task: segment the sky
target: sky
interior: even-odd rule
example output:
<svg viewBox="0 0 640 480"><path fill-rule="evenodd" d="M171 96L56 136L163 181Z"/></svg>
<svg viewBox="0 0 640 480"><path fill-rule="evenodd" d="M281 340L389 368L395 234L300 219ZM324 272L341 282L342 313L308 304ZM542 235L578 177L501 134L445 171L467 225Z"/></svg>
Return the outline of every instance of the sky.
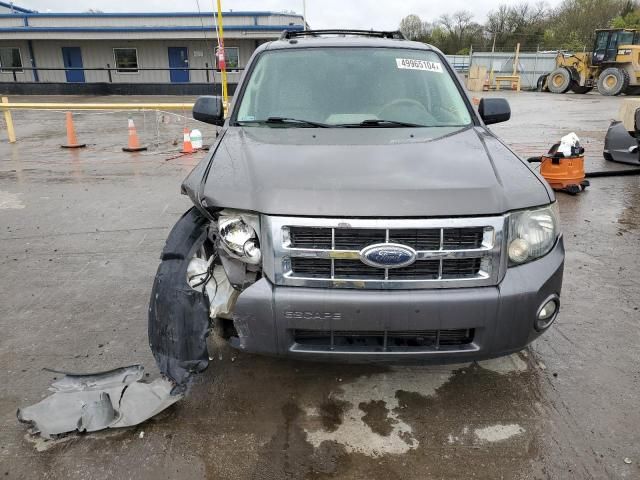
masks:
<svg viewBox="0 0 640 480"><path fill-rule="evenodd" d="M423 19L433 21L443 14L463 9L471 11L475 16L474 20L480 23L484 21L487 13L502 4L520 4L523 0L395 0L388 1L377 0L306 0L307 23L313 28L333 28L396 29L404 16L414 13ZM214 0L185 0L179 2L168 0L77 0L71 2L67 0L14 0L16 5L40 11L65 12L85 11L91 8L106 12L147 11L198 11L197 1L202 11L213 11ZM302 13L303 0L222 0L223 11L233 10L238 11L292 11ZM556 6L561 0L546 0L547 5ZM538 0L531 0L533 4Z"/></svg>

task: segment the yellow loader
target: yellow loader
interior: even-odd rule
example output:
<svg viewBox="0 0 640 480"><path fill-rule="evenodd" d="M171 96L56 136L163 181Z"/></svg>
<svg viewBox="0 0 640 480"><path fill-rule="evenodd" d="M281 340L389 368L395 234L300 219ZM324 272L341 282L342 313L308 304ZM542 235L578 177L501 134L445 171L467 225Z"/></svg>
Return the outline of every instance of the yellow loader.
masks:
<svg viewBox="0 0 640 480"><path fill-rule="evenodd" d="M576 93L584 94L590 91L595 87L603 95L611 96L623 93L633 94L640 89L640 31L633 29L603 29L596 31L596 37L593 52L587 52L571 54L559 52L556 61L556 67L550 74L542 75L538 81L539 90L548 90L554 93L565 93L570 90Z"/></svg>

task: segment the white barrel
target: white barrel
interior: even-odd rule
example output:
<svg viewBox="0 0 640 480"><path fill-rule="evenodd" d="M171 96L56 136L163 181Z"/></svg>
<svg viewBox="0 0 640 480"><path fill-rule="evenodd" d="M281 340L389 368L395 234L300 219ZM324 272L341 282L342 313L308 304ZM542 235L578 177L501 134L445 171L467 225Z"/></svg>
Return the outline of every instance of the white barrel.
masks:
<svg viewBox="0 0 640 480"><path fill-rule="evenodd" d="M203 140L201 131L197 129L195 129L191 131L190 136L191 142L194 149L201 149L203 146Z"/></svg>

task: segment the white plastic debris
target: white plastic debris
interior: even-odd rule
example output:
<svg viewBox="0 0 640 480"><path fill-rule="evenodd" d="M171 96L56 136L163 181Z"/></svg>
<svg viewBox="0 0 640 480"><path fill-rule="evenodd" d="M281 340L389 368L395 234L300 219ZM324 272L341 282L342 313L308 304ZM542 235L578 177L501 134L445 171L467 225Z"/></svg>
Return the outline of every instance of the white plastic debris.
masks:
<svg viewBox="0 0 640 480"><path fill-rule="evenodd" d="M216 265L210 279L205 282L206 293L210 303L210 318L230 318L234 306L239 292L233 288L229 281L222 265ZM187 276L189 285L193 288L202 289L202 282L206 280L209 266L207 261L198 257L194 257L190 262L187 269Z"/></svg>
<svg viewBox="0 0 640 480"><path fill-rule="evenodd" d="M558 152L563 154L566 158L572 156L572 147L579 147L579 139L577 135L573 132L572 132L561 138L559 149L558 147Z"/></svg>
<svg viewBox="0 0 640 480"><path fill-rule="evenodd" d="M625 457L627 458L624 458L624 463L627 464L631 464L632 462L632 461L629 457Z"/></svg>
<svg viewBox="0 0 640 480"><path fill-rule="evenodd" d="M158 378L150 383L142 383L144 370L140 364L105 372L85 375L69 374L52 384L50 390L54 393L36 404L18 410L17 414L19 421L32 425L32 433L40 433L42 437L48 439L58 435L76 430L80 432L91 432L109 428L126 427L136 425L152 417L183 398L182 394L171 395L175 384L165 378Z"/></svg>
<svg viewBox="0 0 640 480"><path fill-rule="evenodd" d="M190 132L190 138L192 145L193 148L197 150L198 149L202 149L203 145L203 139L201 131L197 129L195 129Z"/></svg>

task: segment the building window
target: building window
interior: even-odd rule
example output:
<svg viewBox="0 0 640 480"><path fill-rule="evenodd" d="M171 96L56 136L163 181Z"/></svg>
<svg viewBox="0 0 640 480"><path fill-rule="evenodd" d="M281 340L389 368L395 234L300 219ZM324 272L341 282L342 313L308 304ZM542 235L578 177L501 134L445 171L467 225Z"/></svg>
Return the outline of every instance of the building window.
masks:
<svg viewBox="0 0 640 480"><path fill-rule="evenodd" d="M22 66L23 67L21 55L19 48L9 47L2 47L0 50L0 71L3 72L13 72L11 71L23 72Z"/></svg>
<svg viewBox="0 0 640 480"><path fill-rule="evenodd" d="M225 50L225 62L227 70L235 69L239 68L239 47L225 47L224 52ZM219 63L216 55L216 67L220 69Z"/></svg>
<svg viewBox="0 0 640 480"><path fill-rule="evenodd" d="M114 48L114 55L115 65L118 73L138 73L138 65L137 48Z"/></svg>

